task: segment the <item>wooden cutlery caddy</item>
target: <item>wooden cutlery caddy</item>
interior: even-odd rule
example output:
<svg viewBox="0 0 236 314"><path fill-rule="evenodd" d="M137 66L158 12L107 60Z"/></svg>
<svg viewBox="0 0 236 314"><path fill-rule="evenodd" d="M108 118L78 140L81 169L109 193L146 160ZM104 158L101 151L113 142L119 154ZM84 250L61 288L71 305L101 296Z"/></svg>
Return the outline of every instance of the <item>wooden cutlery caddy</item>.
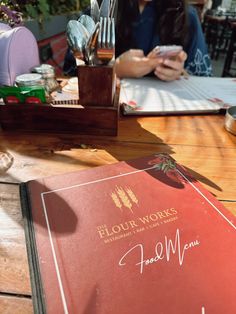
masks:
<svg viewBox="0 0 236 314"><path fill-rule="evenodd" d="M114 99L116 90L116 83L114 67L113 65L97 66L81 65L83 66L78 66L79 95L80 103L83 106L113 107L114 103Z"/></svg>
<svg viewBox="0 0 236 314"><path fill-rule="evenodd" d="M0 105L0 123L2 130L11 131L41 132L50 133L67 133L91 135L95 135L116 136L118 131L119 107L119 88L116 87L115 75L113 66L85 66L78 66L79 78L79 107L66 105L55 107L49 104L14 104Z"/></svg>

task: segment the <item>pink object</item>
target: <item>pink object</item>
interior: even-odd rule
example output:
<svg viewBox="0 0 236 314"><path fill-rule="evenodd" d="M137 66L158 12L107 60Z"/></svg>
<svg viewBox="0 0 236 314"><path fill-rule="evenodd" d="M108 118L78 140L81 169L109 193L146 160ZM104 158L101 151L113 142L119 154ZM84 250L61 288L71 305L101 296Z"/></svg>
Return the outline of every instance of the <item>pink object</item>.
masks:
<svg viewBox="0 0 236 314"><path fill-rule="evenodd" d="M0 67L0 85L6 85L10 86L14 85L15 80L16 76L22 74L31 72L30 70L31 68L40 64L38 48L37 42L32 32L25 27L21 26L22 27L10 28L8 25L0 23L0 54L1 58Z"/></svg>
<svg viewBox="0 0 236 314"><path fill-rule="evenodd" d="M8 30L12 29L11 28L8 24L2 23L0 23L0 32Z"/></svg>

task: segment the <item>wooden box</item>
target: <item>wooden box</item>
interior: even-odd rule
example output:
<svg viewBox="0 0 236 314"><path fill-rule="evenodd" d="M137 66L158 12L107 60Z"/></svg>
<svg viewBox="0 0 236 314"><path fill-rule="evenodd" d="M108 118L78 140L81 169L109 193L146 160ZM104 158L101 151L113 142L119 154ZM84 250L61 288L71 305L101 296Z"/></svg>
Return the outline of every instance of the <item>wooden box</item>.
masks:
<svg viewBox="0 0 236 314"><path fill-rule="evenodd" d="M78 72L79 92L80 104L84 106L104 106L109 107L113 105L116 88L116 83L114 67L113 65L99 66L94 66L82 65L78 67Z"/></svg>
<svg viewBox="0 0 236 314"><path fill-rule="evenodd" d="M116 136L118 131L119 105L119 91L116 87L114 68L110 66L98 67L82 66L80 70L79 82L79 102L81 106L73 106L65 105L56 107L49 104L12 104L0 105L0 123L2 130L13 131L46 132L49 133L69 133L93 135L101 135ZM90 88L92 92L89 92Z"/></svg>
<svg viewBox="0 0 236 314"><path fill-rule="evenodd" d="M88 107L80 108L56 107L46 104L41 105L29 104L13 104L9 105L0 105L0 123L2 130L13 131L47 132L48 133L69 133L93 135L103 135L116 136L118 131L118 124L119 108L117 104L112 107Z"/></svg>

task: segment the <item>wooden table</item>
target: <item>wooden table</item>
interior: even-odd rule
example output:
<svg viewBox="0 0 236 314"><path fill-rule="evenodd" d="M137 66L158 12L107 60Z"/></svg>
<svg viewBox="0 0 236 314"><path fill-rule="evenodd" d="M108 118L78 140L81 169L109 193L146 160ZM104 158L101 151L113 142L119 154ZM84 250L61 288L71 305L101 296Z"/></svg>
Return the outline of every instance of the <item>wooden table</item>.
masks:
<svg viewBox="0 0 236 314"><path fill-rule="evenodd" d="M158 152L166 152L170 154L180 163L186 166L192 174L232 212L236 215L236 136L229 133L224 129L224 115L210 115L206 116L190 116L121 118L119 125L119 133L117 137L106 137L63 135L25 134L0 132L0 151L7 151L14 158L14 162L7 172L0 172L0 313L33 313L29 273L19 197L19 183L23 181L56 174L113 163L117 161L141 157Z"/></svg>

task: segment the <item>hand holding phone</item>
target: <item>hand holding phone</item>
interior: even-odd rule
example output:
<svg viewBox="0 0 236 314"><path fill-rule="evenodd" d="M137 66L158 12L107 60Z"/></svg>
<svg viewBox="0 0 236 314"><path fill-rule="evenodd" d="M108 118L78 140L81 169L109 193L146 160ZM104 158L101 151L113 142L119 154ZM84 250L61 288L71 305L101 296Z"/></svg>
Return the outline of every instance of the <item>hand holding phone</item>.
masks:
<svg viewBox="0 0 236 314"><path fill-rule="evenodd" d="M180 53L183 49L184 48L180 45L166 45L162 46L156 46L152 51L152 55L159 56L163 58L170 58L174 57Z"/></svg>
<svg viewBox="0 0 236 314"><path fill-rule="evenodd" d="M159 64L155 67L154 73L158 78L164 81L171 81L179 78L184 68L184 63L187 58L187 55L185 51L184 53L183 47L179 45L168 45L166 46L157 46L149 53L147 57L150 59L159 60Z"/></svg>

